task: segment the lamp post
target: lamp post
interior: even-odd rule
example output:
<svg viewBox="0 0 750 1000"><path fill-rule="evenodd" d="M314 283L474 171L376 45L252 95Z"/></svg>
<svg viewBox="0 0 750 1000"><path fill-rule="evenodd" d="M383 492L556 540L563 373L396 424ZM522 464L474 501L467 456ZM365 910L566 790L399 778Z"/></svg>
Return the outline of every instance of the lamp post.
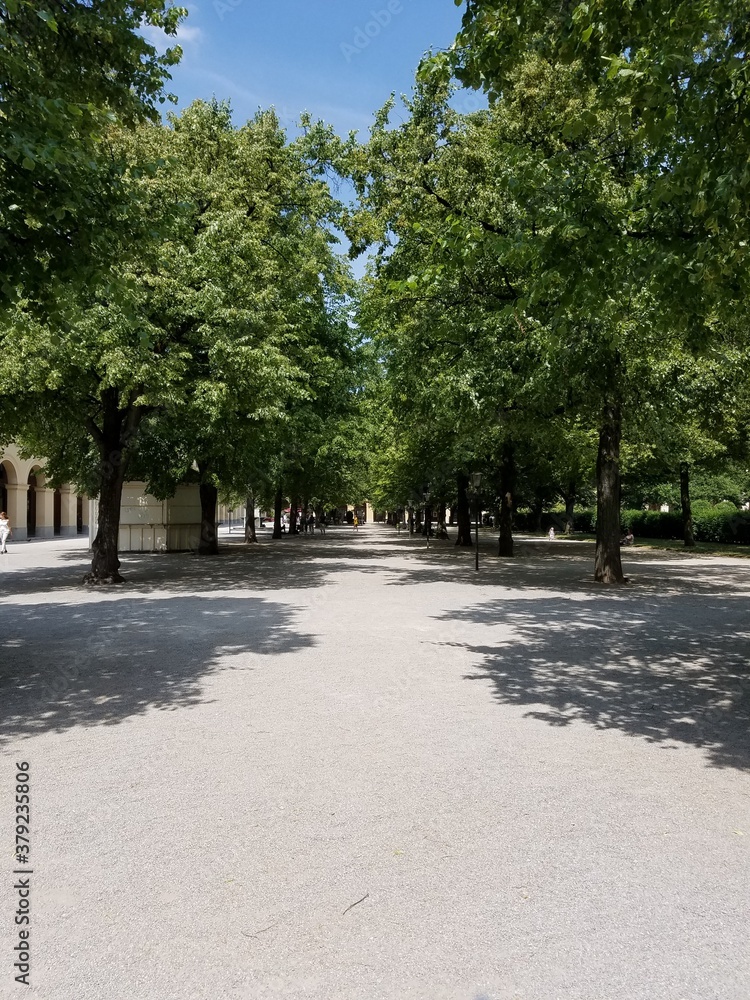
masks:
<svg viewBox="0 0 750 1000"><path fill-rule="evenodd" d="M430 530L431 525L428 521L428 504L430 497L430 493L429 488L425 488L423 494L424 503L426 539L426 546L429 550Z"/></svg>
<svg viewBox="0 0 750 1000"><path fill-rule="evenodd" d="M478 573L479 567L479 500L482 474L478 472L472 474L472 491L474 495L475 505L475 524L476 538L475 561L475 569Z"/></svg>

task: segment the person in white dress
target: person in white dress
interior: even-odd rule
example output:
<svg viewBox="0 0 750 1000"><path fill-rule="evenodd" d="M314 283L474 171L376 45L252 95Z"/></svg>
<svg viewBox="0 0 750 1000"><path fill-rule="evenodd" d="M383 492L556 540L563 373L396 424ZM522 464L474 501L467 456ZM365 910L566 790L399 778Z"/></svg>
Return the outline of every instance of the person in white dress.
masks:
<svg viewBox="0 0 750 1000"><path fill-rule="evenodd" d="M8 537L12 535L10 522L6 512L2 511L0 514L0 554L7 554L7 549L6 544Z"/></svg>

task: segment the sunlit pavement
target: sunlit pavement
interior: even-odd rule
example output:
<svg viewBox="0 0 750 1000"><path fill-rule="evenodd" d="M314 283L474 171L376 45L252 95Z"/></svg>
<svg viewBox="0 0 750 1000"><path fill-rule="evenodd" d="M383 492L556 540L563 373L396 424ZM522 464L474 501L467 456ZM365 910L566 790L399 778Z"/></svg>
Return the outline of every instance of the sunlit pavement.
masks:
<svg viewBox="0 0 750 1000"><path fill-rule="evenodd" d="M267 529L256 547L224 532L221 555L124 556L122 588L85 589L86 539L13 544L0 561L0 735L2 742L0 837L5 858L3 998L24 990L13 982L13 763L29 761L32 808L31 994L55 1000L198 1000L287 998L297 1000L747 1000L750 990L747 908L750 897L749 562L636 549L626 554L629 586L605 589L592 581L593 547L586 543L520 542L517 560L497 561L492 536L483 537L479 574L471 552L370 526L272 542Z"/></svg>

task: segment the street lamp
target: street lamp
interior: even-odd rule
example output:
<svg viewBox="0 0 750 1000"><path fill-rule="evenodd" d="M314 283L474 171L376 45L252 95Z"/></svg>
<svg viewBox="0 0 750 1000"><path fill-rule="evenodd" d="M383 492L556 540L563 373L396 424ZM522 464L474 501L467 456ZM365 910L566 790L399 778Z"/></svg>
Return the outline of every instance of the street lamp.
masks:
<svg viewBox="0 0 750 1000"><path fill-rule="evenodd" d="M482 473L476 472L471 475L474 498L475 502L475 524L476 538L475 561L475 569L478 573L479 567L479 501Z"/></svg>
<svg viewBox="0 0 750 1000"><path fill-rule="evenodd" d="M428 550L429 548L430 530L431 525L428 521L428 504L430 497L430 492L428 487L425 487L423 494L425 513L426 544Z"/></svg>

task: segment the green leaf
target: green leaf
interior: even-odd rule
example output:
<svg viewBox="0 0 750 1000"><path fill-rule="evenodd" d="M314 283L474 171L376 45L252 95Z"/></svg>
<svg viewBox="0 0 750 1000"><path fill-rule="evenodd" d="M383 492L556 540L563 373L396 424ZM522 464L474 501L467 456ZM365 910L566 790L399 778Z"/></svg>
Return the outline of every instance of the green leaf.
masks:
<svg viewBox="0 0 750 1000"><path fill-rule="evenodd" d="M56 33L58 33L58 24L54 17L49 11L43 10L37 12L37 16L46 23L48 27Z"/></svg>

